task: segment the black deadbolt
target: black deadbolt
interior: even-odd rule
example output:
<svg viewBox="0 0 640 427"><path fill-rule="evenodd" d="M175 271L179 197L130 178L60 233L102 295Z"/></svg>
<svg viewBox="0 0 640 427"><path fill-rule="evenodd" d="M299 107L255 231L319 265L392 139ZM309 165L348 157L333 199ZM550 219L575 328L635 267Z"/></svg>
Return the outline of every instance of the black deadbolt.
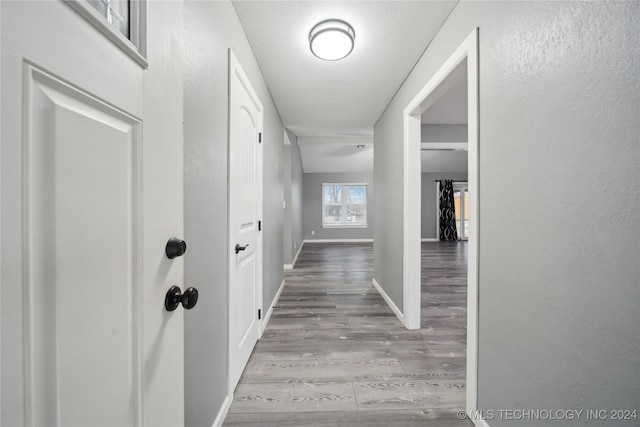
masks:
<svg viewBox="0 0 640 427"><path fill-rule="evenodd" d="M184 255L186 251L187 245L186 247L186 242L175 237L171 237L167 243L165 250L166 255L169 259L173 259L180 256Z"/></svg>
<svg viewBox="0 0 640 427"><path fill-rule="evenodd" d="M192 287L187 288L183 294L178 286L172 286L168 291L165 298L165 307L167 311L173 311L181 304L186 309L192 309L197 304L198 298L198 291L196 288Z"/></svg>

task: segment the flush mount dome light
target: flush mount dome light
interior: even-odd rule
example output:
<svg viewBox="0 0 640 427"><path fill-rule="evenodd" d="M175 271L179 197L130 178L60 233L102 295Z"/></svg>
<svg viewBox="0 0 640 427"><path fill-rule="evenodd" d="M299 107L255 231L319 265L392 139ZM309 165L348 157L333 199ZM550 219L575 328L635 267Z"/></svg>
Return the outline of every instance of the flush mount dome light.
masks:
<svg viewBox="0 0 640 427"><path fill-rule="evenodd" d="M309 34L310 49L315 56L321 59L329 61L334 61L339 60L349 55L354 48L355 33L353 29L347 22L335 19L323 21L314 26Z"/></svg>

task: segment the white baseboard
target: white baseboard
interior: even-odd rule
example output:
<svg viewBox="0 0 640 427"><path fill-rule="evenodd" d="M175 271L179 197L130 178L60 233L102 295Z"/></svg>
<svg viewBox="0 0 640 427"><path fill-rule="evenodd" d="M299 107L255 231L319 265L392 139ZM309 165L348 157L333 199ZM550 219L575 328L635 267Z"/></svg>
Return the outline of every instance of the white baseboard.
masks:
<svg viewBox="0 0 640 427"><path fill-rule="evenodd" d="M304 244L304 241L302 241L294 258L292 262L292 267L295 266L297 259L301 251Z"/></svg>
<svg viewBox="0 0 640 427"><path fill-rule="evenodd" d="M294 266L305 242L306 241L302 241L294 258L291 264L284 264L284 270L292 270Z"/></svg>
<svg viewBox="0 0 640 427"><path fill-rule="evenodd" d="M222 406L221 407L212 426L213 427L220 427L222 426L228 412L230 408L232 401L232 395L228 395L225 399Z"/></svg>
<svg viewBox="0 0 640 427"><path fill-rule="evenodd" d="M283 289L285 284L285 280L283 278L283 280L280 287L275 296L267 312L262 321L260 329L260 337L258 338L261 338L264 331L273 312L274 308L277 304L278 300Z"/></svg>
<svg viewBox="0 0 640 427"><path fill-rule="evenodd" d="M372 239L306 239L305 238L304 243L358 243L365 242L369 243L375 241Z"/></svg>
<svg viewBox="0 0 640 427"><path fill-rule="evenodd" d="M401 322L406 326L404 314L400 310L386 293L377 282L375 279L371 279L374 286Z"/></svg>
<svg viewBox="0 0 640 427"><path fill-rule="evenodd" d="M422 238L421 241L424 242L437 242L440 240L437 238Z"/></svg>

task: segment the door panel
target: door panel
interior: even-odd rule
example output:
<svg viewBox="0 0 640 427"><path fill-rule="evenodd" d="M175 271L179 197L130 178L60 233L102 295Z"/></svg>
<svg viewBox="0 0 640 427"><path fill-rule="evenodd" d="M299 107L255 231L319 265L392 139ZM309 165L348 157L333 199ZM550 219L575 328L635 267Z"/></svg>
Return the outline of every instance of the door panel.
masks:
<svg viewBox="0 0 640 427"><path fill-rule="evenodd" d="M261 146L259 142L262 120L262 107L249 82L234 56L230 52L230 177L229 181L230 217L230 374L231 389L235 388L259 336L259 328L258 309L261 309L261 291L260 263L261 243L258 224L261 199ZM245 248L236 252L236 244Z"/></svg>
<svg viewBox="0 0 640 427"><path fill-rule="evenodd" d="M138 209L135 185L139 167L136 140L138 121L27 65L28 84L31 94L27 102L29 138L25 165L28 175L25 198L27 215L29 219L27 253L29 299L26 306L30 327L25 338L31 345L27 370L31 383L28 390L32 400L34 425L46 425L49 420L58 419L61 425L93 425L99 419L101 424L130 425L134 423L139 371L139 362L135 351L137 296L140 280L135 268L137 245L134 226ZM93 390L79 394L78 390Z"/></svg>
<svg viewBox="0 0 640 427"><path fill-rule="evenodd" d="M164 295L171 285L184 287L182 259L170 260L163 254L168 237L182 235L182 78L181 74L182 6L180 2L147 2L147 50L150 70L144 69L62 1L2 2L2 62L1 227L2 357L1 425L118 425L180 425L184 422L183 349L183 309L170 313L164 310Z"/></svg>

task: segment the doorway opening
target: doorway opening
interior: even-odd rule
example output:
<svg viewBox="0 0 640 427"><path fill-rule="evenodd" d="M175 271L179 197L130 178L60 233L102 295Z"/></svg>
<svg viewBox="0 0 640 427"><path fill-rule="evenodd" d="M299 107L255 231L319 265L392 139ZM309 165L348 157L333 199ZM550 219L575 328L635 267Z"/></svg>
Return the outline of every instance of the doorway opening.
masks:
<svg viewBox="0 0 640 427"><path fill-rule="evenodd" d="M403 260L403 306L405 326L410 329L419 329L421 316L421 198L414 195L421 194L421 139L422 115L453 87L456 81L466 72L467 92L467 137L468 205L467 305L466 410L470 413L477 408L477 347L478 325L477 319L478 267L478 131L478 33L477 27L451 55L422 89L407 106L404 111L404 175ZM459 145L442 146L453 151L462 147Z"/></svg>

